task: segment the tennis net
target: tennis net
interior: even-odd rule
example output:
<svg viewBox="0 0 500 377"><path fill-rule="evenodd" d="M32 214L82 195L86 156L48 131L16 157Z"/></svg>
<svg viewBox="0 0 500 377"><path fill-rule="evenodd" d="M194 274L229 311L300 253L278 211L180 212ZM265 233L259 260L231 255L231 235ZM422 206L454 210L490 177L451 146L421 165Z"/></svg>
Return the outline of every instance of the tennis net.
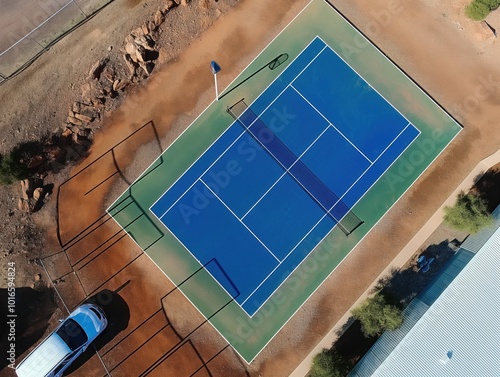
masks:
<svg viewBox="0 0 500 377"><path fill-rule="evenodd" d="M337 195L302 162L279 138L246 104L243 99L227 109L229 114L245 128L250 134L288 173L304 190L313 200L317 202L334 221L338 224L340 229L347 235L350 234L363 223Z"/></svg>

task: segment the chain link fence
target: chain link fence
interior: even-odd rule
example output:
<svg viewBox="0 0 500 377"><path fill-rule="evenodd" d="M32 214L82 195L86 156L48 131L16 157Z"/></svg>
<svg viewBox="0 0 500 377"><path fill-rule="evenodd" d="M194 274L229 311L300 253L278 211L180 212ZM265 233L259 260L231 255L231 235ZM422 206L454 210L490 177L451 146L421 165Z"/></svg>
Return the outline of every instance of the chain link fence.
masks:
<svg viewBox="0 0 500 377"><path fill-rule="evenodd" d="M95 13L113 0L42 0L34 2L30 0L20 0L16 1L6 0L0 0L0 7L2 11L0 17L0 26L3 31L0 37L0 84L26 67L49 47L66 34L95 14Z"/></svg>

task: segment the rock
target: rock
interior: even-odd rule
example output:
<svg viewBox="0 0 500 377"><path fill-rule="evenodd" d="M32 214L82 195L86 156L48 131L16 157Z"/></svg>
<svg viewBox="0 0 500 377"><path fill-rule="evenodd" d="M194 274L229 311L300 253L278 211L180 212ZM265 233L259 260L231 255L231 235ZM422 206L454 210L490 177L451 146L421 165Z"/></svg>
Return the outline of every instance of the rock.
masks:
<svg viewBox="0 0 500 377"><path fill-rule="evenodd" d="M139 63L144 63L145 61L145 51L144 47L141 46L137 46L136 53L136 58Z"/></svg>
<svg viewBox="0 0 500 377"><path fill-rule="evenodd" d="M94 118L84 114L75 113L75 118L80 120L84 122L91 122Z"/></svg>
<svg viewBox="0 0 500 377"><path fill-rule="evenodd" d="M138 64L140 64L140 66L148 76L150 75L154 68L154 63L150 62L146 62L146 63L143 62Z"/></svg>
<svg viewBox="0 0 500 377"><path fill-rule="evenodd" d="M96 97L92 102L92 106L99 111L105 108L105 97Z"/></svg>
<svg viewBox="0 0 500 377"><path fill-rule="evenodd" d="M209 10L210 5L209 0L200 0L199 5L199 7L203 10Z"/></svg>
<svg viewBox="0 0 500 377"><path fill-rule="evenodd" d="M24 212L29 212L29 206L28 201L22 198L19 198L18 203L18 210Z"/></svg>
<svg viewBox="0 0 500 377"><path fill-rule="evenodd" d="M67 145L70 143L71 139L72 132L71 129L67 128L62 132L61 137L61 139L63 143L63 144Z"/></svg>
<svg viewBox="0 0 500 377"><path fill-rule="evenodd" d="M73 113L77 113L81 112L81 103L79 102L74 102L72 106L72 109Z"/></svg>
<svg viewBox="0 0 500 377"><path fill-rule="evenodd" d="M74 125L79 126L83 124L81 120L78 119L74 116L68 116L67 121L69 123ZM76 115L75 113L72 114Z"/></svg>
<svg viewBox="0 0 500 377"><path fill-rule="evenodd" d="M172 0L167 0L160 8L159 10L165 15L169 10L176 6L176 3Z"/></svg>
<svg viewBox="0 0 500 377"><path fill-rule="evenodd" d="M98 60L91 68L89 74L90 78L99 80L102 72L109 59L110 58L105 57Z"/></svg>
<svg viewBox="0 0 500 377"><path fill-rule="evenodd" d="M45 162L45 158L42 156L39 155L32 157L28 165L29 170L30 169L34 169L44 164Z"/></svg>
<svg viewBox="0 0 500 377"><path fill-rule="evenodd" d="M115 73L113 68L109 66L106 66L103 71L102 74L106 79L112 83L113 82L115 77Z"/></svg>
<svg viewBox="0 0 500 377"><path fill-rule="evenodd" d="M135 44L149 50L154 51L155 49L153 48L154 44L154 42L149 34L148 36L139 37L134 40Z"/></svg>
<svg viewBox="0 0 500 377"><path fill-rule="evenodd" d="M113 90L117 92L123 90L128 84L127 80L121 79L117 80L115 80L113 84Z"/></svg>
<svg viewBox="0 0 500 377"><path fill-rule="evenodd" d="M113 47L114 46L108 46L107 50L110 51L112 51Z"/></svg>
<svg viewBox="0 0 500 377"><path fill-rule="evenodd" d="M40 281L42 277L41 274L37 274L34 276L34 280L36 281Z"/></svg>
<svg viewBox="0 0 500 377"><path fill-rule="evenodd" d="M89 128L79 129L78 135L88 139L91 135L92 134L92 130Z"/></svg>
<svg viewBox="0 0 500 377"><path fill-rule="evenodd" d="M176 5L180 5L181 1L182 0L173 0L175 4Z"/></svg>
<svg viewBox="0 0 500 377"><path fill-rule="evenodd" d="M67 150L58 146L52 146L45 151L48 156L49 160L49 161L53 161L61 163L64 163L66 158L67 152ZM71 130L70 133L71 135Z"/></svg>
<svg viewBox="0 0 500 377"><path fill-rule="evenodd" d="M143 30L142 27L140 27L135 29L130 33L132 36L132 37L136 38L140 36L144 36L145 35Z"/></svg>
<svg viewBox="0 0 500 377"><path fill-rule="evenodd" d="M150 20L150 21L147 22L147 26L149 31L148 34L149 34L154 31L156 30L156 26L155 22Z"/></svg>
<svg viewBox="0 0 500 377"><path fill-rule="evenodd" d="M85 100L89 100L91 94L92 86L90 82L86 82L81 86L82 98Z"/></svg>
<svg viewBox="0 0 500 377"><path fill-rule="evenodd" d="M72 131L70 128L64 128L66 129L62 132L61 136L64 138L65 138L71 135Z"/></svg>
<svg viewBox="0 0 500 377"><path fill-rule="evenodd" d="M21 189L21 198L27 200L29 199L31 190L32 190L30 187L30 181L27 179L20 181Z"/></svg>
<svg viewBox="0 0 500 377"><path fill-rule="evenodd" d="M155 12L153 20L154 20L155 28L159 27L164 21L165 18L164 17L163 13L159 10Z"/></svg>
<svg viewBox="0 0 500 377"><path fill-rule="evenodd" d="M134 62L129 54L124 54L123 57L129 70L131 76L133 76L135 75L135 71L137 66L135 62Z"/></svg>
<svg viewBox="0 0 500 377"><path fill-rule="evenodd" d="M136 47L134 43L132 42L130 42L126 44L125 49L126 53L130 55L135 55L136 51ZM138 38L140 38L139 36Z"/></svg>
<svg viewBox="0 0 500 377"><path fill-rule="evenodd" d="M68 112L68 117L74 117L74 112L70 109Z"/></svg>
<svg viewBox="0 0 500 377"><path fill-rule="evenodd" d="M187 2L188 4L187 0L181 0L181 5L183 6L187 6Z"/></svg>
<svg viewBox="0 0 500 377"><path fill-rule="evenodd" d="M35 189L33 193L33 198L35 201L39 201L42 197L43 200L44 195L44 191L43 187L39 187Z"/></svg>

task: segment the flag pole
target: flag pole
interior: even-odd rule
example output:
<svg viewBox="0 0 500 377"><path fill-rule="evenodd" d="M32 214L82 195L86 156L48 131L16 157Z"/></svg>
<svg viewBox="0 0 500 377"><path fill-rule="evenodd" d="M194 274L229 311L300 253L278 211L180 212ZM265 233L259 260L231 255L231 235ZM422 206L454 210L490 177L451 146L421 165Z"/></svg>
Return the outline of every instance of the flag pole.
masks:
<svg viewBox="0 0 500 377"><path fill-rule="evenodd" d="M217 73L214 73L215 87L216 99L218 102L219 98L218 92L217 77Z"/></svg>
<svg viewBox="0 0 500 377"><path fill-rule="evenodd" d="M218 87L217 80L217 74L221 69L219 65L214 61L211 61L210 65L211 71L212 72L214 76L215 86L216 97L216 101L219 101Z"/></svg>

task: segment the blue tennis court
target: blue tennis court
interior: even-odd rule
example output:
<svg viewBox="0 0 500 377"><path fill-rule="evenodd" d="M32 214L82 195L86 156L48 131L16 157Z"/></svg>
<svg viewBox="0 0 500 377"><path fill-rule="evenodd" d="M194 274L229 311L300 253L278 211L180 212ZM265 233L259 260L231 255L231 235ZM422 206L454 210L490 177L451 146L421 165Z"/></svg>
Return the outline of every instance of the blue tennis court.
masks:
<svg viewBox="0 0 500 377"><path fill-rule="evenodd" d="M329 232L337 227L347 235L360 225L352 209L359 200L420 134L419 130L413 125L348 65L317 36L249 107L242 100L229 110L236 120L205 152L151 207L151 211L251 317L255 313Z"/></svg>

